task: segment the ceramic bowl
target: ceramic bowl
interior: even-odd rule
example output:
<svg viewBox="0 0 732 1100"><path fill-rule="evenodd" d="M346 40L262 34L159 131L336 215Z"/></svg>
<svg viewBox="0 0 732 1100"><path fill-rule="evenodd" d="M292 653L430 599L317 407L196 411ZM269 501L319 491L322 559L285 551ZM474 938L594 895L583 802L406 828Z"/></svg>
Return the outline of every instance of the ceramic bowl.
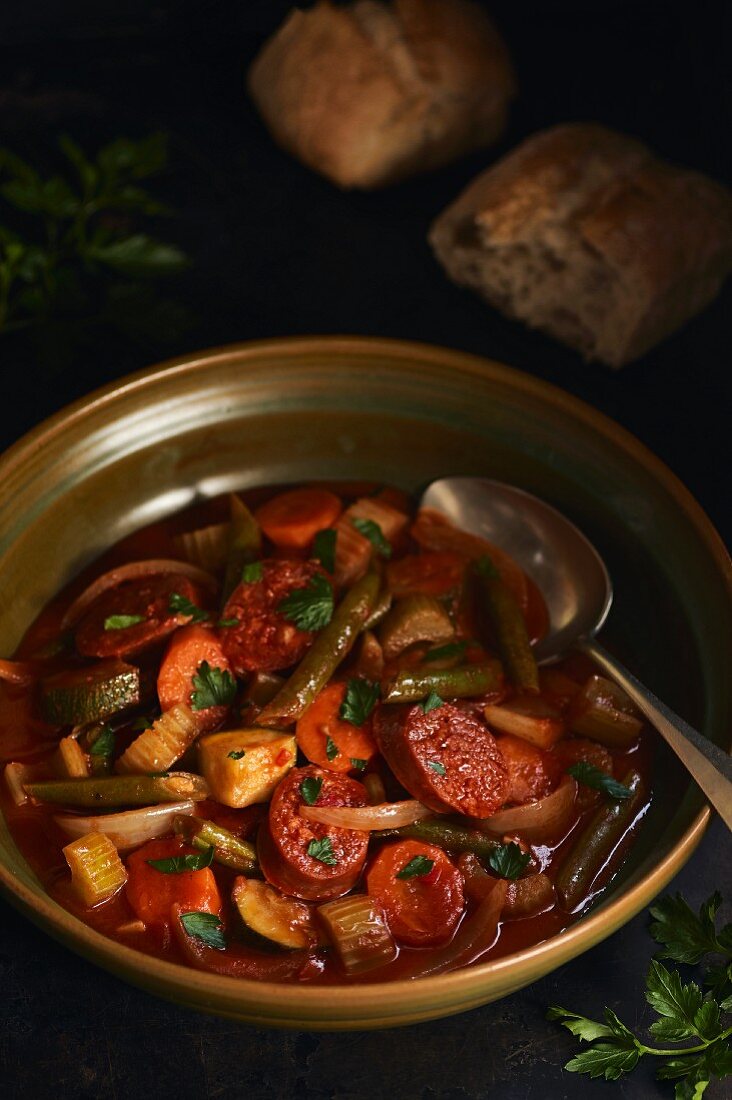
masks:
<svg viewBox="0 0 732 1100"><path fill-rule="evenodd" d="M726 554L708 519L673 475L630 435L592 409L553 387L490 361L434 347L376 339L304 338L261 342L202 353L136 375L72 405L27 435L0 460L0 654L10 655L30 622L51 596L111 542L194 501L237 487L320 478L370 478L414 490L440 475L486 475L520 485L561 509L596 542L615 580L616 602L604 636L654 691L719 744L726 744L732 724L732 683L724 658L732 643L732 596ZM524 951L447 975L410 982L312 988L232 980L161 962L104 938L48 899L0 822L0 881L8 898L43 928L76 951L138 986L190 1006L262 1025L325 1029L384 1027L410 1023L459 1012L504 996L550 971L615 931L652 900L691 855L709 818L697 789L661 749L656 763L654 803L628 862L600 905L564 933Z"/></svg>

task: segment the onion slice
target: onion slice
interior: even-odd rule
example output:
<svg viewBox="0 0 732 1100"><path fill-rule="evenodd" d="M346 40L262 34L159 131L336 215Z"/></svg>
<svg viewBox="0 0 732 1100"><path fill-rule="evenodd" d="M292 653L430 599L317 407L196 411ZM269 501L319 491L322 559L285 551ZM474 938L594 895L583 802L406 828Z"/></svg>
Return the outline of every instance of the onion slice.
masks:
<svg viewBox="0 0 732 1100"><path fill-rule="evenodd" d="M33 665L29 662L0 659L0 681L4 681L9 683L23 686L32 682L36 677L37 673Z"/></svg>
<svg viewBox="0 0 732 1100"><path fill-rule="evenodd" d="M159 574L179 573L213 591L217 589L217 582L211 574L188 562L171 559L150 559L141 561L131 562L113 569L95 579L77 598L66 611L61 623L61 629L65 630L76 624L91 603L104 592L125 582L143 577Z"/></svg>
<svg viewBox="0 0 732 1100"><path fill-rule="evenodd" d="M300 815L308 820L327 825L363 831L369 831L406 826L428 817L434 816L434 812L417 800L404 800L404 801L361 807L300 806Z"/></svg>
<svg viewBox="0 0 732 1100"><path fill-rule="evenodd" d="M91 832L106 835L118 849L127 849L135 847L149 840L163 836L173 831L173 820L176 815L192 815L196 804L190 800L180 802L163 804L99 816L57 815L54 819L57 825L70 837L79 838Z"/></svg>
<svg viewBox="0 0 732 1100"><path fill-rule="evenodd" d="M577 782L570 776L564 776L558 787L551 794L540 800L504 810L475 822L482 831L500 836L508 834L517 834L528 841L537 842L556 838L566 827L572 818L577 790Z"/></svg>

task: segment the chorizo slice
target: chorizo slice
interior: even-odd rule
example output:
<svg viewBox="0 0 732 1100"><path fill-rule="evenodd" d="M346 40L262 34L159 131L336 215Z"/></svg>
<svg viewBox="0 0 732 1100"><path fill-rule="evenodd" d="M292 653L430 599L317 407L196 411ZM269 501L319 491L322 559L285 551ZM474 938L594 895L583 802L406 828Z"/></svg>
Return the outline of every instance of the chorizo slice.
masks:
<svg viewBox="0 0 732 1100"><path fill-rule="evenodd" d="M315 575L325 573L316 563L290 560L266 560L261 563L261 574L256 580L243 582L234 590L225 607L223 619L234 624L221 629L221 638L225 656L236 674L242 676L250 672L272 672L285 669L299 662L308 650L314 638L313 632L300 629L278 610L279 604L296 590L307 588Z"/></svg>
<svg viewBox="0 0 732 1100"><path fill-rule="evenodd" d="M91 605L77 626L75 638L77 649L81 654L91 657L131 657L162 640L187 621L186 617L170 609L170 596L177 594L198 607L202 606L203 596L201 590L184 575L172 573L161 575L154 575L124 582L100 595ZM130 625L123 625L126 619L131 619Z"/></svg>
<svg viewBox="0 0 732 1100"><path fill-rule="evenodd" d="M508 771L508 789L506 801L520 805L546 797L559 783L563 771L560 761L552 754L522 739L509 734L498 736L497 742Z"/></svg>
<svg viewBox="0 0 732 1100"><path fill-rule="evenodd" d="M355 885L365 862L369 836L367 832L326 825L306 820L298 811L307 803L322 806L365 806L368 800L365 788L358 782L346 776L313 766L291 770L277 787L271 801L267 821L260 827L258 835L258 857L265 879L285 894L308 900L329 900L342 896ZM305 799L302 790L307 790L310 802Z"/></svg>
<svg viewBox="0 0 732 1100"><path fill-rule="evenodd" d="M380 750L398 780L411 795L438 813L458 812L471 817L484 817L496 812L506 801L508 790L508 772L495 738L482 722L454 704L444 703L425 714L421 705L384 704L376 709L372 730Z"/></svg>

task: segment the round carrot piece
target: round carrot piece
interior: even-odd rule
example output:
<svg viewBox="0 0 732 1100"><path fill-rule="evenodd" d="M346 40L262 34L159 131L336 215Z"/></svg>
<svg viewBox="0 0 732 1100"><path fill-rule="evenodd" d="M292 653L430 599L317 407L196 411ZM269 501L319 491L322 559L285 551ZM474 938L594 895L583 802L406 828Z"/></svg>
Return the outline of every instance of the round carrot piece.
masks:
<svg viewBox="0 0 732 1100"><path fill-rule="evenodd" d="M450 939L464 910L464 883L462 874L441 848L415 840L407 839L383 846L367 871L366 878L367 893L381 902L386 913L389 927L395 939L408 946L424 947L442 943Z"/></svg>
<svg viewBox="0 0 732 1100"><path fill-rule="evenodd" d="M256 510L255 517L266 536L278 547L301 550L308 548L319 531L333 526L342 511L341 501L335 494L326 489L305 487L278 494Z"/></svg>
<svg viewBox="0 0 732 1100"><path fill-rule="evenodd" d="M354 770L363 770L362 761L367 762L379 751L371 733L371 717L361 726L356 726L339 717L339 712L346 696L347 686L345 682L334 682L327 685L299 719L296 726L296 738L298 746L310 762L332 771L344 773Z"/></svg>
<svg viewBox="0 0 732 1100"><path fill-rule="evenodd" d="M157 692L163 712L180 703L190 704L194 691L193 678L204 660L212 668L230 671L230 666L224 654L222 646L215 633L210 629L193 623L180 629L173 636L161 664L157 681ZM213 706L205 709L194 711L200 732L212 730L222 722L228 713L228 706Z"/></svg>
<svg viewBox="0 0 732 1100"><path fill-rule="evenodd" d="M222 902L214 875L209 867L196 871L187 871L180 873L165 873L150 865L147 861L166 859L189 854L201 855L196 849L187 845L178 837L150 841L132 853L126 860L128 878L125 888L127 899L136 916L147 925L158 925L170 923L172 904L178 904L184 912L194 911L221 914Z"/></svg>

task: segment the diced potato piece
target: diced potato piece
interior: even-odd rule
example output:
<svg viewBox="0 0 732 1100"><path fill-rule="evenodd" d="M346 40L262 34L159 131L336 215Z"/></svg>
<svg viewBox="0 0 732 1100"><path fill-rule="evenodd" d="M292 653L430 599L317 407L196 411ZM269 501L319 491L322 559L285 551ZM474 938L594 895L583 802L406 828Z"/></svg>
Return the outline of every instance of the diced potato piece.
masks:
<svg viewBox="0 0 732 1100"><path fill-rule="evenodd" d="M225 805L240 808L269 799L275 787L295 763L297 751L295 737L282 731L257 729L243 729L210 734L200 738L198 746L201 771L209 785L212 798Z"/></svg>
<svg viewBox="0 0 732 1100"><path fill-rule="evenodd" d="M120 889L127 879L127 872L112 841L107 837L98 833L90 833L64 847L63 852L71 872L73 888L86 906L92 906L108 899Z"/></svg>
<svg viewBox="0 0 732 1100"><path fill-rule="evenodd" d="M232 896L244 924L253 932L286 949L299 949L311 947L317 940L310 907L304 902L283 896L275 888L260 881L240 877L235 880Z"/></svg>

